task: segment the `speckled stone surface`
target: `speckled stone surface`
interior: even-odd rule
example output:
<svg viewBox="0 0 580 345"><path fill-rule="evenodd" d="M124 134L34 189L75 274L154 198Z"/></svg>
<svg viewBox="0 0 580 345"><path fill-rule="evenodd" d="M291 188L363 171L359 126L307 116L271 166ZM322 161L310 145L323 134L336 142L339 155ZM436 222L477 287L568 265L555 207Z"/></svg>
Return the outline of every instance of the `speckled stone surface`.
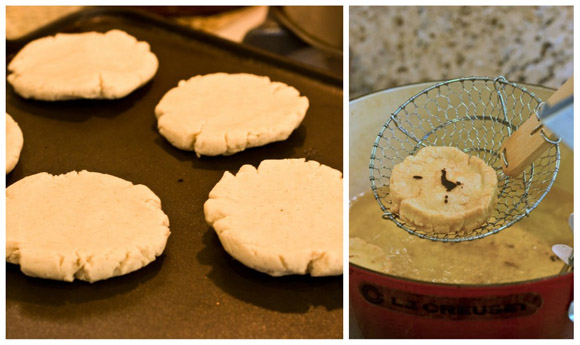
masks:
<svg viewBox="0 0 580 345"><path fill-rule="evenodd" d="M504 76L510 81L536 84L556 88L563 84L573 73L573 7L363 7L351 6L349 30L350 72L350 98L374 91L412 83L470 76Z"/></svg>

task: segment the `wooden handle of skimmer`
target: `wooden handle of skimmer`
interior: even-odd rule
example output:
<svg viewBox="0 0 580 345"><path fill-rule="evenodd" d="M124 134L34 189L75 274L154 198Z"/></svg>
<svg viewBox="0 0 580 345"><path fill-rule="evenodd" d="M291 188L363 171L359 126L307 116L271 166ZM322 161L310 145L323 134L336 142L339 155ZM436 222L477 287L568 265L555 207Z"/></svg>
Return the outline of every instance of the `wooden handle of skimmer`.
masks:
<svg viewBox="0 0 580 345"><path fill-rule="evenodd" d="M542 136L542 132L549 140L557 140L558 138L540 123L537 117L533 114L530 118L523 123L502 145L500 152L502 160L502 167L503 171L507 176L516 177L531 164L546 150L552 145ZM572 77L545 102L551 106L560 102L573 94L573 77Z"/></svg>

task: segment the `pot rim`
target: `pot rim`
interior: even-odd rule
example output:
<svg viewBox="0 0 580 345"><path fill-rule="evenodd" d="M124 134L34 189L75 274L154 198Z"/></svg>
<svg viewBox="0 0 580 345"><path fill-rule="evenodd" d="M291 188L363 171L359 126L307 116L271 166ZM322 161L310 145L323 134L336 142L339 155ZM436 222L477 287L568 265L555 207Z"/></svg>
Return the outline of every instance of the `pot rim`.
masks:
<svg viewBox="0 0 580 345"><path fill-rule="evenodd" d="M442 283L425 281L409 278L397 276L369 269L353 263L349 261L349 266L363 271L392 279L418 284L428 285L442 287L440 286L460 288L483 288L522 285L548 280L552 280L561 277L565 277L569 275L573 275L573 271L565 273L559 273L554 275L527 280L522 281L488 284L472 284ZM349 101L349 105L377 95L388 92L392 92L403 89L421 85L428 85L446 81L451 79L446 80L428 81L420 82L402 85L391 88L383 89L369 92L352 99ZM524 83L515 83L527 87L540 88L546 90L555 90L555 89L536 84Z"/></svg>
<svg viewBox="0 0 580 345"><path fill-rule="evenodd" d="M386 92L389 92L407 88L422 85L426 85L435 84L455 79L456 78L448 78L450 79L427 81L419 82L401 85L389 88L382 89L368 92L358 96L349 100L349 105L356 102L372 96ZM540 88L545 90L556 91L556 89L536 84L526 83L522 83L514 82L515 84L522 85L528 87ZM469 76L472 77L485 77L483 76ZM511 82L509 78L505 78Z"/></svg>
<svg viewBox="0 0 580 345"><path fill-rule="evenodd" d="M430 285L435 287L458 288L488 288L511 287L519 285L525 285L535 283L540 283L541 281L545 281L557 279L563 279L568 276L573 276L573 271L565 273L561 273L554 275L521 281L489 284L468 284L448 283L432 282L397 276L369 269L351 262L349 262L350 268L358 269L366 273L369 273L395 280L422 285Z"/></svg>

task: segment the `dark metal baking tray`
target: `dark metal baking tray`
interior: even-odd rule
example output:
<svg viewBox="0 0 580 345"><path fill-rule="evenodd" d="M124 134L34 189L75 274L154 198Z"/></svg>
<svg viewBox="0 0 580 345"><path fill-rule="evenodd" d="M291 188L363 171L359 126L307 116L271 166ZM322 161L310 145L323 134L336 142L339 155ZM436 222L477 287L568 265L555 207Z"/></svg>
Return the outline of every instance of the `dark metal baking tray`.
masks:
<svg viewBox="0 0 580 345"><path fill-rule="evenodd" d="M19 163L7 177L7 186L26 176L45 171L54 174L83 169L111 174L151 188L160 198L171 223L171 234L164 254L144 268L130 274L91 284L80 281L70 283L26 277L16 265L6 264L6 338L343 338L343 276L315 278L307 276L290 276L274 278L243 266L224 251L214 231L204 222L203 205L211 189L226 170L236 171L244 164L256 165L264 159L305 157L342 170L342 95L342 81L325 74L260 51L182 27L152 15L116 9L102 8L77 13L43 28L21 40L7 42L7 62L26 43L35 38L62 32L106 31L115 27L148 42L160 61L158 72L151 82L121 100L48 102L26 100L16 95L10 85L6 83L6 108L24 132L24 145ZM157 133L154 108L164 93L184 78L214 72L244 72L267 76L295 87L310 100L310 107L303 123L287 140L252 149L227 157L197 157L191 152L179 151Z"/></svg>

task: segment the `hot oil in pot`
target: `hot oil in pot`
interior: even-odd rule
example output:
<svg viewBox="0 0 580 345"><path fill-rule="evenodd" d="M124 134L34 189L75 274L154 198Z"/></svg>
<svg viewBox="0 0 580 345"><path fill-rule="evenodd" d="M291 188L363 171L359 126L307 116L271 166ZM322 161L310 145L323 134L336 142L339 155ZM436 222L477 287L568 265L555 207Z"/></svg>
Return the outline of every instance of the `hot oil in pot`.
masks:
<svg viewBox="0 0 580 345"><path fill-rule="evenodd" d="M570 193L554 187L529 217L520 221L497 234L478 240L455 243L443 243L422 239L399 228L391 221L382 219L380 209L372 193L366 193L351 202L350 211L350 262L372 270L402 277L432 282L460 284L490 284L522 281L555 275L559 273L564 263L551 252L552 245L559 243L573 246L573 235L567 224L568 216L573 210L573 199Z"/></svg>

